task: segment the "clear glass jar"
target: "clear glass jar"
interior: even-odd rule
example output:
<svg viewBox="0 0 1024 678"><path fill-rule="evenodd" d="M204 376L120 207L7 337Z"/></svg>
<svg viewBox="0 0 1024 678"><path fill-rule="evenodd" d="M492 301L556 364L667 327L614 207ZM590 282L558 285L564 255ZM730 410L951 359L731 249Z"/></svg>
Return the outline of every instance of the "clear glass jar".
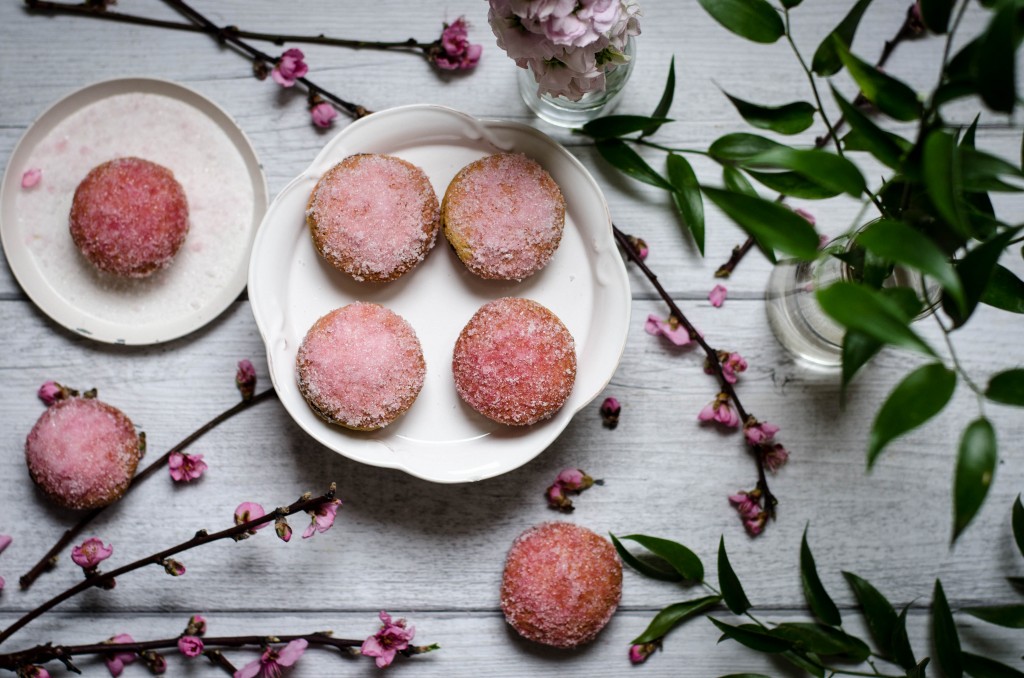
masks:
<svg viewBox="0 0 1024 678"><path fill-rule="evenodd" d="M619 103L635 62L635 40L630 36L623 51L630 59L606 74L606 87L603 91L586 93L579 101L573 101L564 97L538 93L538 87L533 72L529 69L517 69L517 77L520 94L527 106L540 118L559 127L576 128L596 118L610 113Z"/></svg>

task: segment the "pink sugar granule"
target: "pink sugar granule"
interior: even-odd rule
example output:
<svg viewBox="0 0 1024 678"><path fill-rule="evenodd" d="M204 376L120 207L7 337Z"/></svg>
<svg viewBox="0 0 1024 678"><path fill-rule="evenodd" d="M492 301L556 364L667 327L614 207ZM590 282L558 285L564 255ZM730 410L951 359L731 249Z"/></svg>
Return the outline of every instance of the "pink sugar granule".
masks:
<svg viewBox="0 0 1024 678"><path fill-rule="evenodd" d="M550 417L562 407L573 387L576 371L576 355L573 337L557 317L543 305L531 300L519 298L501 298L481 307L461 332L453 353L453 372L457 391L462 399L480 413L498 422L511 425L528 425Z"/></svg>
<svg viewBox="0 0 1024 678"><path fill-rule="evenodd" d="M380 305L357 302L335 310L320 318L307 333L299 349L296 362L299 387L309 404L328 421L359 430L373 430L387 425L407 410L416 399L424 383L425 364L420 343L412 327L400 316Z"/></svg>
<svg viewBox="0 0 1024 678"><path fill-rule="evenodd" d="M97 400L74 397L56 402L43 413L27 437L25 452L30 476L57 504L74 509L88 509L106 505L120 497L130 483L140 456L139 439L132 423L120 410Z"/></svg>
<svg viewBox="0 0 1024 678"><path fill-rule="evenodd" d="M415 266L435 244L440 218L439 203L429 180L421 169L397 157L384 155L362 154L348 157L325 174L315 186L307 212L307 221L320 254L358 280L384 281L393 279Z"/></svg>
<svg viewBox="0 0 1024 678"><path fill-rule="evenodd" d="M507 556L501 588L501 607L509 624L526 639L560 648L572 648L590 641L603 629L617 608L621 596L622 566L614 548L608 541L588 529L565 522L551 522L532 527L516 538Z"/></svg>

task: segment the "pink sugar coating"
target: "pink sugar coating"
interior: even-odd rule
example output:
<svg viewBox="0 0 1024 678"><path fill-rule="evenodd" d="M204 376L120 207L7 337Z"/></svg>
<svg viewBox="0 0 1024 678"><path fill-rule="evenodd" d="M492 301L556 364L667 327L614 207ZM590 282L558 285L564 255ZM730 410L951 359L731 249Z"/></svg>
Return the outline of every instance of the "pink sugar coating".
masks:
<svg viewBox="0 0 1024 678"><path fill-rule="evenodd" d="M139 440L131 421L118 409L94 399L70 398L56 402L42 414L27 437L25 455L31 477L54 501L63 506L75 509L88 509L106 505L120 497L130 483L140 457Z"/></svg>
<svg viewBox="0 0 1024 678"><path fill-rule="evenodd" d="M576 370L575 344L571 335L555 314L539 303L526 299L508 297L489 302L479 309L462 331L456 343L453 358L453 371L457 392L465 402L482 414L498 422L513 425L528 425L550 417L563 406L573 387Z"/></svg>
<svg viewBox="0 0 1024 678"><path fill-rule="evenodd" d="M460 171L447 192L445 206L445 228L466 244L468 251L459 253L471 271L486 278L521 280L544 268L559 245L564 227L564 199L557 185L538 163L522 154L496 154L477 161Z"/></svg>
<svg viewBox="0 0 1024 678"><path fill-rule="evenodd" d="M111 160L92 169L76 189L70 216L70 232L77 248L96 267L111 274L133 278L145 277L169 265L180 248L188 232L188 203L183 189L168 169L144 159L129 157Z"/></svg>
<svg viewBox="0 0 1024 678"><path fill-rule="evenodd" d="M391 280L415 266L433 246L439 226L440 211L437 197L427 177L418 167L393 156L365 154L348 157L326 173L315 188L306 214L320 253L358 280Z"/></svg>
<svg viewBox="0 0 1024 678"><path fill-rule="evenodd" d="M299 349L296 362L300 389L311 406L328 421L361 430L373 430L387 425L407 410L419 394L425 379L425 364L420 344L411 326L400 316L380 305L357 302L335 310L320 318L307 333Z"/></svg>
<svg viewBox="0 0 1024 678"><path fill-rule="evenodd" d="M560 648L572 648L590 641L604 628L614 613L621 597L622 566L613 546L606 540L588 529L566 522L550 522L533 527L522 533L514 542L507 556L501 590L501 606L507 621L522 636L533 641Z"/></svg>

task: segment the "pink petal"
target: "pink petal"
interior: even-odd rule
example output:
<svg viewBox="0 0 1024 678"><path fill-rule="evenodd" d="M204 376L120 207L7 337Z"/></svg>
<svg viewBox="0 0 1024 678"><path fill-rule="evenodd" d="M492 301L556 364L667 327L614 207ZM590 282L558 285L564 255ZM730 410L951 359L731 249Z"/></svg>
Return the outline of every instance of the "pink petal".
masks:
<svg viewBox="0 0 1024 678"><path fill-rule="evenodd" d="M0 554L12 543L12 537L8 535L0 535Z"/></svg>
<svg viewBox="0 0 1024 678"><path fill-rule="evenodd" d="M710 421L714 419L716 415L715 413L714 402L706 404L699 414L697 418L701 421Z"/></svg>
<svg viewBox="0 0 1024 678"><path fill-rule="evenodd" d="M720 284L716 284L714 288L709 292L708 299L714 307L721 307L727 296L727 288Z"/></svg>
<svg viewBox="0 0 1024 678"><path fill-rule="evenodd" d="M42 170L37 168L32 168L23 173L21 181L21 187L25 189L34 187L39 183L42 177Z"/></svg>
<svg viewBox="0 0 1024 678"><path fill-rule="evenodd" d="M261 659L257 659L245 666L234 674L234 678L254 678L259 674L261 667Z"/></svg>
<svg viewBox="0 0 1024 678"><path fill-rule="evenodd" d="M301 657L306 650L308 645L308 641L304 639L300 638L290 641L278 654L278 658L277 663L283 666L291 666Z"/></svg>

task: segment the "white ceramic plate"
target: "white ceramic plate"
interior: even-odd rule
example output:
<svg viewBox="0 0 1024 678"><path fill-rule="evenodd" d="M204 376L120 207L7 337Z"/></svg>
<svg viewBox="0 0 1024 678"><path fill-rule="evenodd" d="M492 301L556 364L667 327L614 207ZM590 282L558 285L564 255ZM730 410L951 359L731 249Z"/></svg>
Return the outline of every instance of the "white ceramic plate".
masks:
<svg viewBox="0 0 1024 678"><path fill-rule="evenodd" d="M56 102L31 125L13 151L0 188L0 234L10 267L26 293L41 310L66 328L97 341L122 344L154 344L186 335L214 319L244 290L252 239L267 207L268 190L261 166L248 139L225 111L198 93L174 83L155 79L134 78L105 81L83 88ZM75 188L92 167L118 156L138 156L170 168L185 190L190 210L190 233L169 268L142 280L121 280L98 272L76 251L68 230L68 217ZM33 188L22 188L22 174L29 169L42 169L42 180Z"/></svg>
<svg viewBox="0 0 1024 678"><path fill-rule="evenodd" d="M625 345L630 311L630 296L625 267L615 245L606 201L595 181L577 159L546 135L519 123L478 119L438 105L413 105L379 112L349 125L327 144L311 165L274 199L256 236L249 276L249 298L267 349L270 372L281 401L293 419L320 443L350 458L373 465L400 469L426 480L449 483L481 480L517 468L544 450L568 424L573 415L603 391L616 368ZM364 152L394 154L424 169L440 199L458 169L485 155L508 150L523 152L544 166L563 190L567 203L565 232L560 246L545 269L520 283L483 280L467 272L442 235L423 263L396 281L382 284L356 282L318 256L305 223L305 207L315 183L327 169L351 154ZM358 300L379 303L392 309L411 323L422 344L427 366L426 382L412 409L388 427L371 433L354 432L325 423L308 407L295 382L295 359L298 346L314 321L333 309ZM461 402L455 390L451 369L452 351L459 332L482 304L504 296L528 297L542 303L559 316L575 338L578 358L577 382L565 406L552 419L527 427L506 427L486 419Z"/></svg>

